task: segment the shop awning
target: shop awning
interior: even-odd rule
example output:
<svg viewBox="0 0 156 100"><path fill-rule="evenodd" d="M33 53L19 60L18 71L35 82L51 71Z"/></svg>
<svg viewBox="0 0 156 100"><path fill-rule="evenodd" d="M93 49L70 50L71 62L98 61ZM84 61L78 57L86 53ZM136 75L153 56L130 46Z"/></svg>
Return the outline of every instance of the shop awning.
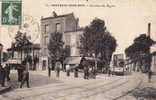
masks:
<svg viewBox="0 0 156 100"><path fill-rule="evenodd" d="M67 57L64 62L64 64L80 64L81 58L82 57Z"/></svg>
<svg viewBox="0 0 156 100"><path fill-rule="evenodd" d="M64 62L64 64L80 64L81 58L83 57L67 57ZM86 60L91 61L95 61L95 58L91 57L86 57L85 56ZM100 59L97 59L98 62L100 62Z"/></svg>

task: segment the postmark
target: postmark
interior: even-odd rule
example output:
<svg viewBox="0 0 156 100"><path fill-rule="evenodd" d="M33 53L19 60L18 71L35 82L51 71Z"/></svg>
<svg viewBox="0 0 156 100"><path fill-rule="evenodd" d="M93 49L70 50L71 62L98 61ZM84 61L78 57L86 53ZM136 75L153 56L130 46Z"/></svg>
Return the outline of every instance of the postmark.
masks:
<svg viewBox="0 0 156 100"><path fill-rule="evenodd" d="M6 1L2 0L2 3L1 8L2 6L1 11L2 9L1 14L1 24L4 25L21 25L22 13L22 2L20 1L11 1L13 0L9 1Z"/></svg>
<svg viewBox="0 0 156 100"><path fill-rule="evenodd" d="M40 34L40 26L38 20L31 16L27 14L25 15L23 15L22 20L23 18L22 23L23 24L19 27L15 26L8 26L8 30L7 28L8 32L8 34L11 39L14 40L15 34L16 36L17 31L21 31L21 32L26 34L29 38L29 39L31 42L35 42L38 41Z"/></svg>

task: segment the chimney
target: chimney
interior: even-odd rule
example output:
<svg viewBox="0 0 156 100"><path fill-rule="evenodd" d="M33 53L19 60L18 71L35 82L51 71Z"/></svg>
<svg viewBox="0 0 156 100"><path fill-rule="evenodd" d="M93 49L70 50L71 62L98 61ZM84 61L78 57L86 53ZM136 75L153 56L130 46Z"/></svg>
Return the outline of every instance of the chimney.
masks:
<svg viewBox="0 0 156 100"><path fill-rule="evenodd" d="M150 38L151 32L151 23L148 23L148 33L147 33Z"/></svg>
<svg viewBox="0 0 156 100"><path fill-rule="evenodd" d="M53 11L53 16L56 17L57 17L57 15L55 11Z"/></svg>

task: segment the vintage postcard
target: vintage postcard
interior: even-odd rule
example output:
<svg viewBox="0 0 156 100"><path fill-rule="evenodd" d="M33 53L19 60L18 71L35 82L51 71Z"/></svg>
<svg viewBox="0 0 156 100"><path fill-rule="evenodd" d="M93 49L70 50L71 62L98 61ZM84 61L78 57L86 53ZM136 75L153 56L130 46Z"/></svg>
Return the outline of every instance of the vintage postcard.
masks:
<svg viewBox="0 0 156 100"><path fill-rule="evenodd" d="M0 100L156 100L156 5L156 0L0 0Z"/></svg>

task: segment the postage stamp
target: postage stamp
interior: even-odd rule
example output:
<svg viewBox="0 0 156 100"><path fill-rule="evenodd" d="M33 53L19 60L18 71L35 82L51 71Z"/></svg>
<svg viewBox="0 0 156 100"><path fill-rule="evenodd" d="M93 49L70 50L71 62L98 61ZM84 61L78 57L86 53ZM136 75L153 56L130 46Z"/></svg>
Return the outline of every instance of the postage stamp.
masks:
<svg viewBox="0 0 156 100"><path fill-rule="evenodd" d="M2 8L0 9L2 9L1 13L2 11L1 16L1 24L4 25L21 25L21 23L22 17L21 19L22 15L22 2L20 1L5 1L3 0L2 3Z"/></svg>

